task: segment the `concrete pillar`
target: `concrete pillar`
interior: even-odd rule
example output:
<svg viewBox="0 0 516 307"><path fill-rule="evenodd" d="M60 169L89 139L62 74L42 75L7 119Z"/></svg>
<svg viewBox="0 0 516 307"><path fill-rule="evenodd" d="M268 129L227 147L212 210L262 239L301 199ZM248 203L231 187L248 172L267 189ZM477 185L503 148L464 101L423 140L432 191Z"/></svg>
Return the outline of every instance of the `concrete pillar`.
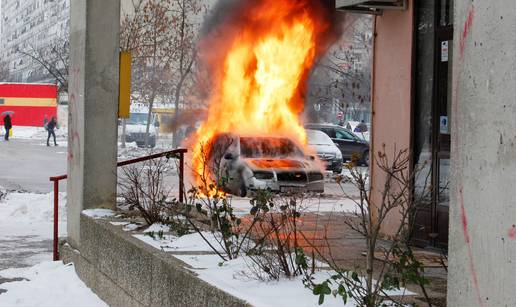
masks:
<svg viewBox="0 0 516 307"><path fill-rule="evenodd" d="M84 209L93 208L115 208L116 186L117 137L118 88L120 0L72 0L71 5L70 49L71 55L69 85L68 185L67 208L69 243L76 247L80 246L79 227L80 212Z"/></svg>
<svg viewBox="0 0 516 307"><path fill-rule="evenodd" d="M514 287L516 283L516 260L512 259L516 254L516 106L516 44L514 33L516 26L516 3L512 0L483 1L455 0L453 85L454 94L452 106L452 165L453 169L450 217L448 294L448 306L516 306Z"/></svg>

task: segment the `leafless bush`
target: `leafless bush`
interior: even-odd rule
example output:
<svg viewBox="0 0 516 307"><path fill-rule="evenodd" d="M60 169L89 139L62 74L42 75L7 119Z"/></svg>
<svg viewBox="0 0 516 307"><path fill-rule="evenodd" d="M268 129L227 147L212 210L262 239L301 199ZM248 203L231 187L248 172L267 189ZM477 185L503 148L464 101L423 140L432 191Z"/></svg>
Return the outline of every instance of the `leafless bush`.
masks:
<svg viewBox="0 0 516 307"><path fill-rule="evenodd" d="M196 221L187 214L187 219L190 224L201 236L204 240L224 261L237 258L240 254L244 247L251 243L248 239L251 227L244 228L241 218L235 215L231 203L231 198L226 195L226 185L228 181L228 177L224 174L220 167L220 162L226 149L231 145L231 138L220 138L221 141L216 144L201 145L201 169L196 174L197 180L197 186L194 186L189 190L186 205L191 209L195 208L196 212L210 221L209 229L218 246L213 246L203 233L203 229L196 224ZM252 225L256 222L253 220Z"/></svg>
<svg viewBox="0 0 516 307"><path fill-rule="evenodd" d="M251 201L252 206L251 214L256 221L251 231L252 237L256 244L253 248L247 251L248 260L248 267L257 279L268 280L277 280L283 277L289 278L305 274L308 269L308 261L304 254L302 247L302 242L303 239L299 233L299 220L302 215L302 205L304 198L303 194L287 196L275 195L267 191L258 191ZM312 274L314 266L312 264Z"/></svg>
<svg viewBox="0 0 516 307"><path fill-rule="evenodd" d="M148 160L136 165L130 165L122 168L122 175L119 181L120 192L119 196L122 200L122 205L126 205L129 210L138 210L141 215L149 225L157 222L166 223L169 221L166 213L170 210L170 204L168 201L172 196L171 190L165 187L164 181L164 177L169 168L168 159L164 158Z"/></svg>
<svg viewBox="0 0 516 307"><path fill-rule="evenodd" d="M357 159L348 164L347 168L350 172L350 181L358 189L360 197L356 199L347 194L341 186L344 195L355 202L357 209L355 213L344 219L344 223L350 228L363 236L366 243L366 254L364 268L358 267L355 271L343 267L337 263L331 253L331 247L328 243L329 255L324 253L314 246L317 253L335 272L332 277L320 283L315 283L310 275L305 278L305 285L312 290L314 294L319 296L319 302L323 303L325 295L341 296L345 301L352 298L361 306L383 306L386 301L395 306L400 306L404 304L403 298L395 299L389 296L389 290L399 290L405 284L410 282L419 286L431 307L425 287L428 281L424 276L423 266L416 258L413 253L410 244L414 218L431 191L427 186L428 173L424 179L425 185L416 196L412 191L414 182L420 174L421 168L411 169L410 151L394 149L393 155L387 155L384 148L372 159L379 171L377 176L383 180L383 187L373 195L369 186L368 176L355 167ZM385 222L392 214L397 214L398 225L383 242L382 238ZM341 183L342 177L337 182Z"/></svg>

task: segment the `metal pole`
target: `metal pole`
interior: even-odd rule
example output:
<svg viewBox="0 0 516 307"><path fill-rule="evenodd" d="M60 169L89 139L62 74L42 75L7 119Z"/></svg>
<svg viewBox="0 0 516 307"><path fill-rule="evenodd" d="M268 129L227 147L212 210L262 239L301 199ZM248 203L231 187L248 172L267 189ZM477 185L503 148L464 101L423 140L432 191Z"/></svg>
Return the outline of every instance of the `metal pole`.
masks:
<svg viewBox="0 0 516 307"><path fill-rule="evenodd" d="M179 157L179 202L182 203L183 203L184 185L184 152L181 151Z"/></svg>
<svg viewBox="0 0 516 307"><path fill-rule="evenodd" d="M59 260L58 243L58 202L59 194L58 196L59 190L59 182L58 180L54 180L54 205L53 236L53 261L55 261Z"/></svg>

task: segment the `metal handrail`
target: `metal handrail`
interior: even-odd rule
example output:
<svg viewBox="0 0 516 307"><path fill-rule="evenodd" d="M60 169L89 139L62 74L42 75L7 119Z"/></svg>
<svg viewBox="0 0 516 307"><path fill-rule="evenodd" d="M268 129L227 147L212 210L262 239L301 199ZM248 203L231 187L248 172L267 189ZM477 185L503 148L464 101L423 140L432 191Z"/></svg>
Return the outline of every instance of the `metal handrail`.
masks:
<svg viewBox="0 0 516 307"><path fill-rule="evenodd" d="M179 159L179 198L178 196L179 202L183 202L184 192L184 156L188 149L179 148L178 149L167 151L133 159L117 162L117 167L128 165L141 162L150 160L162 157L168 157L166 158L174 157ZM53 260L55 261L59 260L58 243L58 205L59 199L58 195L59 191L59 181L69 178L67 175L62 175L58 176L53 176L48 179L53 182L54 186L54 210L53 233Z"/></svg>

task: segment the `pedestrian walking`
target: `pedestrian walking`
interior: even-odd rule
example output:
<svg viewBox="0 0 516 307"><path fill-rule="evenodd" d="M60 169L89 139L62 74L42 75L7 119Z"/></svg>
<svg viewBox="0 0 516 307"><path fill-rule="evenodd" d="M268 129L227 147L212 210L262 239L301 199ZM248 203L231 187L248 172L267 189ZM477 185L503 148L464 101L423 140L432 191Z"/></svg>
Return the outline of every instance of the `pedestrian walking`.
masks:
<svg viewBox="0 0 516 307"><path fill-rule="evenodd" d="M6 115L5 115L4 119L3 119L5 131L5 137L4 137L7 142L9 139L10 129L12 129L12 123L11 118L9 114L8 114Z"/></svg>
<svg viewBox="0 0 516 307"><path fill-rule="evenodd" d="M57 121L55 117L52 117L50 121L48 122L46 126L48 134L47 141L47 146L50 146L49 141L51 136L53 136L54 146L57 146L56 139L56 137L54 129L58 128L57 127Z"/></svg>
<svg viewBox="0 0 516 307"><path fill-rule="evenodd" d="M368 131L368 128L363 119L355 128L354 132L357 132L364 133Z"/></svg>
<svg viewBox="0 0 516 307"><path fill-rule="evenodd" d="M47 130L47 125L49 121L47 116L45 113L44 117L43 124L44 129Z"/></svg>

